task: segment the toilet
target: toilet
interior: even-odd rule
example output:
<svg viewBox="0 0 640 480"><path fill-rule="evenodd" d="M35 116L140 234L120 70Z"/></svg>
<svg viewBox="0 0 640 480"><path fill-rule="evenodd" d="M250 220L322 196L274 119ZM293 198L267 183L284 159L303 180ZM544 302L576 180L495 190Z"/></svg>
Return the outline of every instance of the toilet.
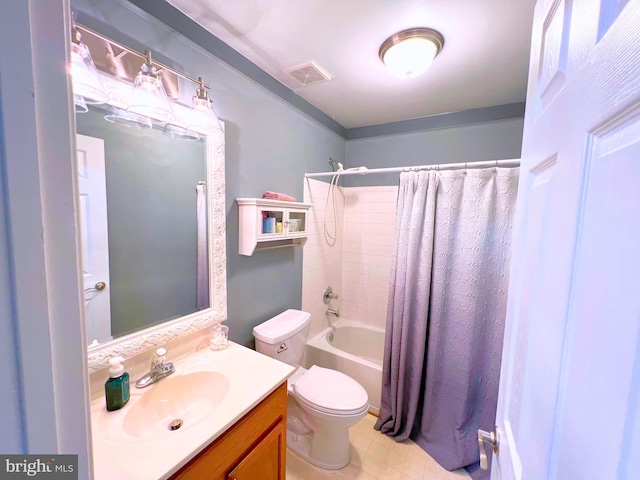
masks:
<svg viewBox="0 0 640 480"><path fill-rule="evenodd" d="M348 429L357 423L367 414L369 403L367 392L356 380L338 371L317 366L313 366L307 370L301 366L310 325L310 314L299 310L290 309L253 328L257 351L298 368L288 380L287 445L297 454L309 462L322 468L336 470L344 467L350 462L350 453Z"/></svg>

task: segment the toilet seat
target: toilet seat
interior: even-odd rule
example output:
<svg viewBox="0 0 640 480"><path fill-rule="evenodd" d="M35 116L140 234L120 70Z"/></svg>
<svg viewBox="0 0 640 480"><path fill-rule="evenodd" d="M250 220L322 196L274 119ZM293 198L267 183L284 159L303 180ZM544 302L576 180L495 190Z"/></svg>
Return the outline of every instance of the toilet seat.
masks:
<svg viewBox="0 0 640 480"><path fill-rule="evenodd" d="M367 410L369 405L367 392L358 382L349 376L335 370L319 367L314 365L294 383L293 388L297 399L302 403L315 410L334 415L357 415Z"/></svg>

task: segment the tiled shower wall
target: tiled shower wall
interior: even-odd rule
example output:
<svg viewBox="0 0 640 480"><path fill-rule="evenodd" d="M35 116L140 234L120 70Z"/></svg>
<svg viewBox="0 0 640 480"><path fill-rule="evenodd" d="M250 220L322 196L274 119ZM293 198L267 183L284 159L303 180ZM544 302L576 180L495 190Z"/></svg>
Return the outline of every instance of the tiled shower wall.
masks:
<svg viewBox="0 0 640 480"><path fill-rule="evenodd" d="M312 317L310 337L317 334L336 318L325 316L326 305L322 302L322 295L326 287L330 285L340 298L331 302L330 307L340 309L342 317L383 329L385 324L395 219L397 186L336 188L336 196L338 237L333 246L328 245L324 233L324 222L325 206L329 187L329 183L308 179L305 182L305 201L314 205L310 214L309 235L304 251L302 309L311 313ZM330 197L327 214L327 227L330 233L334 233L332 201Z"/></svg>
<svg viewBox="0 0 640 480"><path fill-rule="evenodd" d="M345 195L344 234L342 262L342 291L343 295L342 312L345 318L356 320L371 326L384 329L385 326L395 222L395 214L398 186L379 186L377 187L349 187L344 189Z"/></svg>
<svg viewBox="0 0 640 480"><path fill-rule="evenodd" d="M342 262L343 236L341 230L344 212L344 196L341 188L335 188L335 195L337 218L334 223L332 198L329 199L327 215L327 227L332 235L336 224L339 228L337 239L333 245L328 244L325 238L323 228L326 202L330 184L312 179L305 179L304 192L304 202L314 204L309 213L308 238L304 248L303 259L303 270L302 309L311 313L311 325L309 339L328 326L325 314L326 307L322 300L326 286L331 286L334 292L341 293L342 287ZM331 303L334 308L339 308L340 299Z"/></svg>

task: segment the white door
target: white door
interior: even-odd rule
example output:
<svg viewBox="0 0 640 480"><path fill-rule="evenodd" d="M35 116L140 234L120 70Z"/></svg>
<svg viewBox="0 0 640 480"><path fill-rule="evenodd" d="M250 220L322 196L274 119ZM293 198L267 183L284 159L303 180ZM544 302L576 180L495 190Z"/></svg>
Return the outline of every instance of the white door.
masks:
<svg viewBox="0 0 640 480"><path fill-rule="evenodd" d="M111 338L109 260L105 165L104 140L82 135L77 135L77 157L80 203L80 216L82 263L84 281L85 319L88 345L94 340L104 341Z"/></svg>
<svg viewBox="0 0 640 480"><path fill-rule="evenodd" d="M640 0L538 0L535 13L512 268L497 418L499 453L493 457L492 480L531 479L604 480L640 478Z"/></svg>

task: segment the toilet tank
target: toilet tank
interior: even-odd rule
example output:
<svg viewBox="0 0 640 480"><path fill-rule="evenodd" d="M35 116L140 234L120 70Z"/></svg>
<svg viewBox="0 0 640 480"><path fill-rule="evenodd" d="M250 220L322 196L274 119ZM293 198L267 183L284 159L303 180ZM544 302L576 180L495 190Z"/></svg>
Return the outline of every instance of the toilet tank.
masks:
<svg viewBox="0 0 640 480"><path fill-rule="evenodd" d="M253 332L257 351L295 367L300 366L303 358L310 326L310 314L301 310L290 309L254 327Z"/></svg>

